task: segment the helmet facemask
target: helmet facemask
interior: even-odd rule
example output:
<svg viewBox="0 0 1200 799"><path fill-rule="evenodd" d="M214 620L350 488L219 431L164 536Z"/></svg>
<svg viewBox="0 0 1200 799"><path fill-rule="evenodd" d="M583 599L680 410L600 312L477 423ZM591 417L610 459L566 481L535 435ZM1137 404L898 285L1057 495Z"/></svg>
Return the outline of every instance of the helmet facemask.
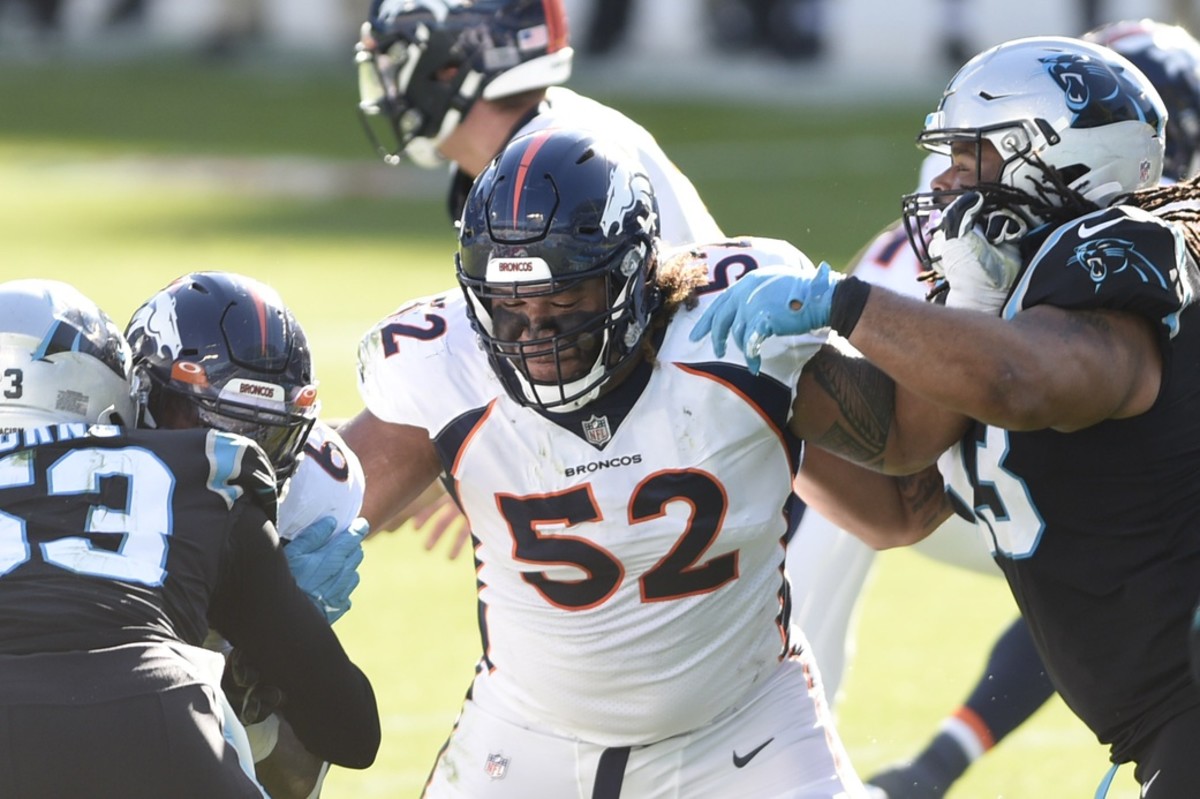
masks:
<svg viewBox="0 0 1200 799"><path fill-rule="evenodd" d="M418 24L408 36L397 35L384 51L379 49L367 26L356 51L360 93L359 114L367 137L386 162L398 165L404 156L420 167L433 169L444 161L437 148L456 128L476 98L481 75L469 69L446 36L433 36L428 25Z"/></svg>
<svg viewBox="0 0 1200 799"><path fill-rule="evenodd" d="M420 167L433 168L444 162L439 146L452 134L478 98L493 100L565 83L570 75L573 51L568 45L568 34L561 0L404 0L400 2L376 0L356 48L360 92L359 114L368 138L387 163L397 164L405 157Z"/></svg>
<svg viewBox="0 0 1200 799"><path fill-rule="evenodd" d="M604 385L637 357L654 306L649 245L639 241L609 262L567 278L530 282L504 282L461 279L471 315L491 364L508 392L518 402L545 410L568 411L581 407L599 395ZM529 321L504 309L504 300L560 297L574 290L604 296L600 309L557 315L553 334L523 340L518 337ZM563 366L565 359L583 358L584 364ZM501 257L494 260L496 270L511 259ZM547 359L552 360L549 377L545 376ZM532 260L526 257L511 260L524 262Z"/></svg>

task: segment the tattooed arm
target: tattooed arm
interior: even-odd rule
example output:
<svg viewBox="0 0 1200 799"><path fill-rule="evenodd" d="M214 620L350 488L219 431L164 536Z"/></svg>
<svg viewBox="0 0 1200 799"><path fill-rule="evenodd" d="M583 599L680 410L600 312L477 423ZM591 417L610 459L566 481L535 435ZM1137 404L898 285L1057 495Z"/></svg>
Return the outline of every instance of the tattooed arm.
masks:
<svg viewBox="0 0 1200 799"><path fill-rule="evenodd" d="M935 463L938 456L964 434L969 420L958 413L940 408L897 385L842 339L831 335L830 342L806 366L799 383L789 427L810 446L815 445L861 466L888 474L903 475L916 473Z"/></svg>
<svg viewBox="0 0 1200 799"><path fill-rule="evenodd" d="M803 500L833 522L877 549L913 544L927 536L953 513L936 462L938 455L962 435L969 420L937 408L899 388L844 341L835 338L810 361L800 380L790 427L805 440L805 455L793 487Z"/></svg>
<svg viewBox="0 0 1200 799"><path fill-rule="evenodd" d="M807 447L803 462L794 482L794 490L809 505L839 527L853 534L875 550L909 545L924 539L954 513L936 464L910 476L890 476L863 468L817 447Z"/></svg>

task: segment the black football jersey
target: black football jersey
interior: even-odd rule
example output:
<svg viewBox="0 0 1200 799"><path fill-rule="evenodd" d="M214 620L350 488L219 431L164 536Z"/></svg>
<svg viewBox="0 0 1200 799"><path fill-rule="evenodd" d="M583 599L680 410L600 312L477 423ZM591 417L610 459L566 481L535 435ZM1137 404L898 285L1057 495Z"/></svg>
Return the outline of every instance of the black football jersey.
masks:
<svg viewBox="0 0 1200 799"><path fill-rule="evenodd" d="M1163 721L1200 700L1189 674L1187 641L1190 617L1200 595L1200 306L1193 304L1195 269L1170 225L1136 208L1116 207L1093 213L1058 229L1042 245L1016 284L1003 313L1006 317L1043 303L1063 308L1123 310L1149 318L1159 333L1163 363L1161 392L1150 411L1132 418L1107 421L1070 434L1053 431L1010 432L977 424L964 441L962 455L974 488L976 510L991 534L998 561L1029 624L1047 667L1066 702L1113 751L1118 760Z"/></svg>
<svg viewBox="0 0 1200 799"><path fill-rule="evenodd" d="M129 430L103 425L66 424L0 434L0 655L87 651L140 642L173 641L201 645L210 627L217 630L289 698L283 713L310 752L332 762L362 768L372 760L379 740L377 708L369 682L348 658L323 616L294 582L273 525L276 499L273 472L261 450L247 439L211 430Z"/></svg>
<svg viewBox="0 0 1200 799"><path fill-rule="evenodd" d="M0 512L0 597L0 653L19 653L90 649L149 639L201 644L209 627L208 609L235 541L235 521L253 504L259 526L274 507L275 492L270 469L258 450L243 439L205 430L165 431L127 431L116 428L73 424L16 431L0 438Z"/></svg>

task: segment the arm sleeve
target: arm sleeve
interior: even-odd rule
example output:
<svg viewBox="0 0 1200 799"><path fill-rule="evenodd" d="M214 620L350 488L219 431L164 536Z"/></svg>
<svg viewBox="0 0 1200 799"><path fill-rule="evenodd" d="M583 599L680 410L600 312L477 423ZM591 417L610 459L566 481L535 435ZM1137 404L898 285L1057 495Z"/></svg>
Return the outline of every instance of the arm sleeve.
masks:
<svg viewBox="0 0 1200 799"><path fill-rule="evenodd" d="M237 517L231 533L221 579L210 606L209 623L260 670L264 681L282 690L287 700L281 711L305 747L316 756L347 768L366 768L373 762L380 743L380 723L374 692L366 676L350 660L328 623L294 582L273 525L258 506L246 506Z"/></svg>

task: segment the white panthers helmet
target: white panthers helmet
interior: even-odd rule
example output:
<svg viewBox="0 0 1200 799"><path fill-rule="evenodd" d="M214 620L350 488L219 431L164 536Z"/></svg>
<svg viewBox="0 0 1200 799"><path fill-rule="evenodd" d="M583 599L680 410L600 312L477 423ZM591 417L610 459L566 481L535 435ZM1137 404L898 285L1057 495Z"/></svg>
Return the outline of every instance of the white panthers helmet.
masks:
<svg viewBox="0 0 1200 799"><path fill-rule="evenodd" d="M118 421L128 424L134 419L134 402L131 389L131 357L129 347L116 324L93 302L67 283L41 279L25 279L0 283L0 417L0 430L76 422Z"/></svg>
<svg viewBox="0 0 1200 799"><path fill-rule="evenodd" d="M1070 190L1103 207L1121 194L1158 185L1162 174L1167 110L1152 83L1129 60L1107 48L1067 37L1033 37L1009 41L978 54L962 67L948 85L936 110L928 116L917 143L929 150L948 153L952 142L992 142L1004 160L999 182L1056 206L1051 180L1044 167L1051 167Z"/></svg>

